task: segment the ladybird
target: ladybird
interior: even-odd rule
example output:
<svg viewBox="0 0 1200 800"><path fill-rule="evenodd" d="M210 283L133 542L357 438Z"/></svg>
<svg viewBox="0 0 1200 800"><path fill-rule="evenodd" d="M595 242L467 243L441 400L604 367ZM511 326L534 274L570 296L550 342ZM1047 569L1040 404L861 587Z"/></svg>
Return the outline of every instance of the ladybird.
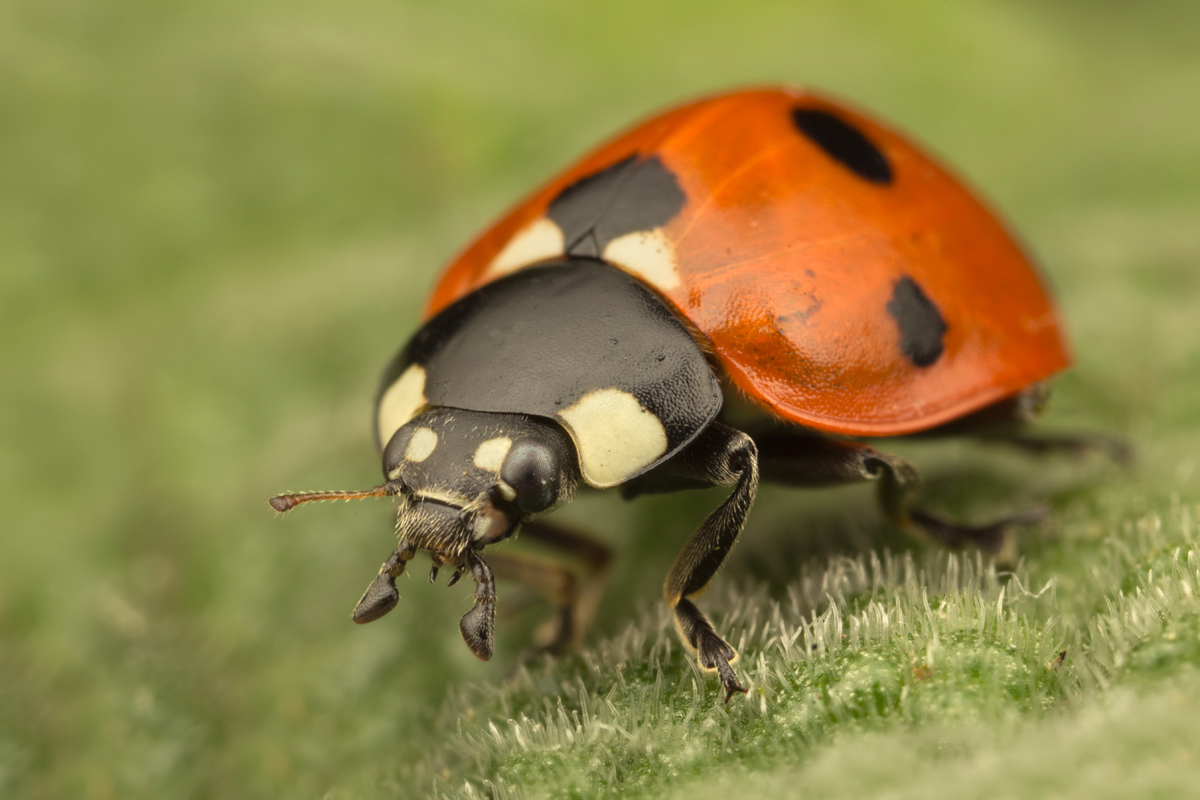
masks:
<svg viewBox="0 0 1200 800"><path fill-rule="evenodd" d="M354 622L374 621L398 604L395 580L420 550L432 556L431 581L443 565L475 580L475 604L459 623L464 642L480 660L492 657L496 575L514 578L543 593L557 609L550 648L576 640L594 612L611 558L607 547L535 518L568 502L579 488L619 488L623 496L717 486L732 490L681 549L662 590L684 643L730 696L746 690L733 668L737 654L695 603L733 548L762 479L804 488L876 480L882 511L896 526L953 548L972 545L996 552L1009 525L1033 518L1022 513L980 528L958 524L914 509L919 475L909 462L864 443L865 438L1001 429L1017 444L1043 399L1047 379L1071 363L1060 319L1037 271L999 220L942 166L900 135L829 97L786 87L714 95L670 110L602 145L516 206L451 262L429 298L422 326L384 371L373 420L386 482L371 490L280 495L270 502L280 513L309 500L389 496L398 499L397 546L354 609ZM518 532L583 560L582 578L558 564L485 549Z"/></svg>

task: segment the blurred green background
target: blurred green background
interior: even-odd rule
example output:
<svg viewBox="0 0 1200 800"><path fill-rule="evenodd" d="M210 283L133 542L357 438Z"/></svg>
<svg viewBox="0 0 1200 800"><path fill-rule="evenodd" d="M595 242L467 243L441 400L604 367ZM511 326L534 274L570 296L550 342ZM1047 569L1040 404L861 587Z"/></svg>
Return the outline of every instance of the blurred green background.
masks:
<svg viewBox="0 0 1200 800"><path fill-rule="evenodd" d="M1161 756L1155 732L1173 736L1198 715L1196 610L1185 602L1127 642L1170 641L1141 672L1116 658L1095 667L1097 618L1140 589L1161 559L1186 561L1195 535L1200 407L1200 5L1193 2L705 2L512 3L224 0L189 2L0 1L0 529L0 797L388 797L442 792L549 793L557 769L504 754L476 761L454 749L511 713L509 672L543 609L532 606L502 620L496 660L476 663L456 633L472 587L428 587L419 573L402 586L402 607L380 623L356 628L347 614L393 544L386 502L317 506L277 519L264 500L282 490L371 487L379 475L368 422L378 371L408 334L440 265L508 204L586 148L640 116L697 93L750 83L800 82L841 96L912 133L979 186L1038 255L1063 304L1079 363L1061 382L1046 427L1126 435L1140 451L1133 471L963 446L905 448L931 475L930 502L976 519L1035 500L1052 503L1056 520L1022 539L1030 585L1058 579L1056 598L1027 612L1071 653L1050 701L969 713L998 759L977 770L940 746L904 750L907 735L938 742L947 714L845 723L835 715L813 736L743 763L729 736L773 730L777 711L722 710L712 683L673 701L680 735L709 756L681 775L624 759L615 745L574 765L574 794L681 791L701 780L711 793L838 786L846 774L857 796L927 792L945 766L961 796L1005 796L1016 765L1066 747L1061 763L1099 780L1064 781L1059 791L1175 796L1169 784L1200 771L1194 756ZM906 550L855 489L808 495L766 491L722 582L779 597L803 569L820 571L833 555ZM581 499L564 515L601 529L622 555L592 642L602 642L636 619L653 632L660 576L714 496L621 503L606 497ZM610 675L584 656L539 666L549 683L522 684L526 704L559 697L558 679L610 698ZM692 674L677 649L663 656L668 677ZM1105 731L1095 748L1081 734ZM884 754L866 770L863 753Z"/></svg>

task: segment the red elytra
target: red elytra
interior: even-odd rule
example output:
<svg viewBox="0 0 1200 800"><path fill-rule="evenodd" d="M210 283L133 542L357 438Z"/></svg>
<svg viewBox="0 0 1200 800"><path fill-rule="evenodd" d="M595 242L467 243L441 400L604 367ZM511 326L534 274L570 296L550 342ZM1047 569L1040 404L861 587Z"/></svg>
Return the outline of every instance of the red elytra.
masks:
<svg viewBox="0 0 1200 800"><path fill-rule="evenodd" d="M504 273L488 268L519 231L539 219L565 188L629 157L655 157L673 174L687 202L659 231L671 247L679 281L654 287L706 342L735 386L755 402L784 419L818 430L857 436L902 435L932 428L1015 394L1067 367L1071 363L1058 315L1034 267L996 217L941 165L899 135L828 97L795 89L760 89L713 96L674 109L642 123L598 148L521 202L467 248L447 267L425 309L427 317ZM862 134L885 157L891 173L885 185L864 179L796 130L795 109L829 112ZM899 281L906 277L915 283L944 319L943 349L934 362L919 366L903 353L897 321L885 311Z"/></svg>

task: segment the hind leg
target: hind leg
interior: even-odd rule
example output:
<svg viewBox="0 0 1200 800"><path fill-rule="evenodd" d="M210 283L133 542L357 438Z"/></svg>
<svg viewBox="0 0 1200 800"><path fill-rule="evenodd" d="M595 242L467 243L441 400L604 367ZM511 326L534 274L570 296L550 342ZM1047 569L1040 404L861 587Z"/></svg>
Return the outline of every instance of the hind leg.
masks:
<svg viewBox="0 0 1200 800"><path fill-rule="evenodd" d="M1092 433L1062 434L1047 434L1036 432L1031 424L1041 415L1049 392L1046 384L1035 384L1014 396L1000 401L962 418L913 436L912 438L940 438L952 436L970 437L984 441L1005 444L1035 455L1059 453L1078 456L1101 454L1120 464L1129 464L1133 459L1133 452L1128 443L1116 437Z"/></svg>

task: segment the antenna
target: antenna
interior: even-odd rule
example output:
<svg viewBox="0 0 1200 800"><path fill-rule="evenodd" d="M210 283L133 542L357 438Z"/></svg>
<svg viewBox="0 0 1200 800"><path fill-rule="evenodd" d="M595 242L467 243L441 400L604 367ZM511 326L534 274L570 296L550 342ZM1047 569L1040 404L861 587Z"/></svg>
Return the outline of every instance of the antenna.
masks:
<svg viewBox="0 0 1200 800"><path fill-rule="evenodd" d="M268 502L275 511L282 513L286 512L298 505L311 501L334 500L351 500L392 496L399 494L401 487L398 481L392 481L368 490L312 492L279 495L271 498Z"/></svg>

